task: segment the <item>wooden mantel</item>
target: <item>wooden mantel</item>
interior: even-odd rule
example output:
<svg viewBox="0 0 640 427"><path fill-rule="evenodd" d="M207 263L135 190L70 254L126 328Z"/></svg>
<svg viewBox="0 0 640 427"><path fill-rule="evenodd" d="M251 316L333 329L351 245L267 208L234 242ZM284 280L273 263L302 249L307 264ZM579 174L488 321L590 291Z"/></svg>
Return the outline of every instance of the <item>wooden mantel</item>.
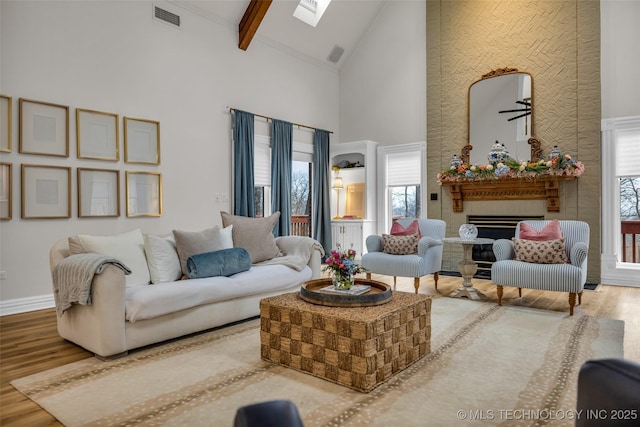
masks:
<svg viewBox="0 0 640 427"><path fill-rule="evenodd" d="M556 175L545 175L533 178L504 178L476 181L443 182L442 185L448 187L451 193L453 209L454 212L463 212L463 201L494 200L538 200L547 199L547 212L560 212L559 180L574 180L576 176Z"/></svg>

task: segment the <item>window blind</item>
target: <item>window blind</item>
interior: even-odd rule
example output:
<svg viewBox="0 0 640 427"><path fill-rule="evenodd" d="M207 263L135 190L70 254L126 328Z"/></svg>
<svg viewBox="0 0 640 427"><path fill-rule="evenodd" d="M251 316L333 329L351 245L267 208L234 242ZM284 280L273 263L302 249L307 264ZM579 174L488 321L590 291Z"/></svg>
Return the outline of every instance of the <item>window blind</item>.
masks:
<svg viewBox="0 0 640 427"><path fill-rule="evenodd" d="M421 181L421 151L409 151L411 152L393 153L387 154L387 186L395 186L420 185Z"/></svg>
<svg viewBox="0 0 640 427"><path fill-rule="evenodd" d="M618 130L615 132L616 172L616 176L621 177L636 176L640 176L640 129L635 129L633 130Z"/></svg>
<svg viewBox="0 0 640 427"><path fill-rule="evenodd" d="M254 144L254 185L257 187L261 187L270 186L271 182L271 151L269 143L256 140Z"/></svg>

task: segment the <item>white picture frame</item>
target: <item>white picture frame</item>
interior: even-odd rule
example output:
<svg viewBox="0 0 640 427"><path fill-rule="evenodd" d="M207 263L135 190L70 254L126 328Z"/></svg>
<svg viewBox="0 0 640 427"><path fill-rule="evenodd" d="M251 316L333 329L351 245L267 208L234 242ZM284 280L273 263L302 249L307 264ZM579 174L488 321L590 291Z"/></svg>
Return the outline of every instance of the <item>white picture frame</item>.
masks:
<svg viewBox="0 0 640 427"><path fill-rule="evenodd" d="M126 171L126 189L127 217L158 216L162 216L162 177L160 172L152 172Z"/></svg>
<svg viewBox="0 0 640 427"><path fill-rule="evenodd" d="M127 163L132 163L160 165L160 123L156 121L144 119L139 119L128 117L124 117L124 161Z"/></svg>
<svg viewBox="0 0 640 427"><path fill-rule="evenodd" d="M0 165L0 220L8 220L12 219L12 164L3 162Z"/></svg>
<svg viewBox="0 0 640 427"><path fill-rule="evenodd" d="M40 219L71 218L71 167L21 164L21 219Z"/></svg>
<svg viewBox="0 0 640 427"><path fill-rule="evenodd" d="M12 152L12 97L0 94L0 152Z"/></svg>
<svg viewBox="0 0 640 427"><path fill-rule="evenodd" d="M120 216L120 188L119 184L120 176L119 170L96 169L90 168L77 168L78 218L112 217L116 217Z"/></svg>
<svg viewBox="0 0 640 427"><path fill-rule="evenodd" d="M62 105L19 98L19 153L55 156L60 157L69 157L69 107Z"/></svg>
<svg viewBox="0 0 640 427"><path fill-rule="evenodd" d="M89 159L109 161L119 161L119 118L118 114L85 109L76 108L76 139L77 157L80 159Z"/></svg>

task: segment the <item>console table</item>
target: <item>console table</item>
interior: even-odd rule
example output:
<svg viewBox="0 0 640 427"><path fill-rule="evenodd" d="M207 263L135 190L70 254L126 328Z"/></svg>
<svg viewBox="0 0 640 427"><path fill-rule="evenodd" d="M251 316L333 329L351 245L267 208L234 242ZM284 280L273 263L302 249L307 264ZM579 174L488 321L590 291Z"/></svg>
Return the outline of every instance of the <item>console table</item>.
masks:
<svg viewBox="0 0 640 427"><path fill-rule="evenodd" d="M484 294L473 287L471 280L474 275L477 271L477 264L472 257L472 251L473 245L488 244L492 244L495 239L485 238L465 239L457 237L446 237L443 242L450 243L455 243L462 244L464 253L463 260L458 263L459 270L462 276L463 280L462 286L448 296L453 297L463 297L474 300L480 300L485 298Z"/></svg>

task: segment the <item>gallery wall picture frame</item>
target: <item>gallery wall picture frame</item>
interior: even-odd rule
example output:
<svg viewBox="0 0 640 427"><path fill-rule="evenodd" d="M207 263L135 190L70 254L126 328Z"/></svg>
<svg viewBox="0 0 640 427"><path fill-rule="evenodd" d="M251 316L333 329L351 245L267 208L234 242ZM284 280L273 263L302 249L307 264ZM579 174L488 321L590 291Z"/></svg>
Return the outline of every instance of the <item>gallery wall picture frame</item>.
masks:
<svg viewBox="0 0 640 427"><path fill-rule="evenodd" d="M71 218L71 168L69 167L28 164L21 164L21 219L46 219Z"/></svg>
<svg viewBox="0 0 640 427"><path fill-rule="evenodd" d="M85 168L77 168L78 218L116 217L120 216L120 171L116 170Z"/></svg>
<svg viewBox="0 0 640 427"><path fill-rule="evenodd" d="M0 94L0 152L12 152L12 97Z"/></svg>
<svg viewBox="0 0 640 427"><path fill-rule="evenodd" d="M118 114L86 109L76 108L76 141L77 157L80 159L89 159L111 161L119 161L119 118Z"/></svg>
<svg viewBox="0 0 640 427"><path fill-rule="evenodd" d="M126 171L126 191L127 217L154 216L162 216L162 176L160 172Z"/></svg>
<svg viewBox="0 0 640 427"><path fill-rule="evenodd" d="M160 123L157 121L128 117L124 117L124 161L127 163L132 163L160 165Z"/></svg>
<svg viewBox="0 0 640 427"><path fill-rule="evenodd" d="M12 164L10 163L0 162L0 220L8 220L12 219Z"/></svg>
<svg viewBox="0 0 640 427"><path fill-rule="evenodd" d="M65 157L69 157L69 107L62 105L20 98L19 103L19 153Z"/></svg>

